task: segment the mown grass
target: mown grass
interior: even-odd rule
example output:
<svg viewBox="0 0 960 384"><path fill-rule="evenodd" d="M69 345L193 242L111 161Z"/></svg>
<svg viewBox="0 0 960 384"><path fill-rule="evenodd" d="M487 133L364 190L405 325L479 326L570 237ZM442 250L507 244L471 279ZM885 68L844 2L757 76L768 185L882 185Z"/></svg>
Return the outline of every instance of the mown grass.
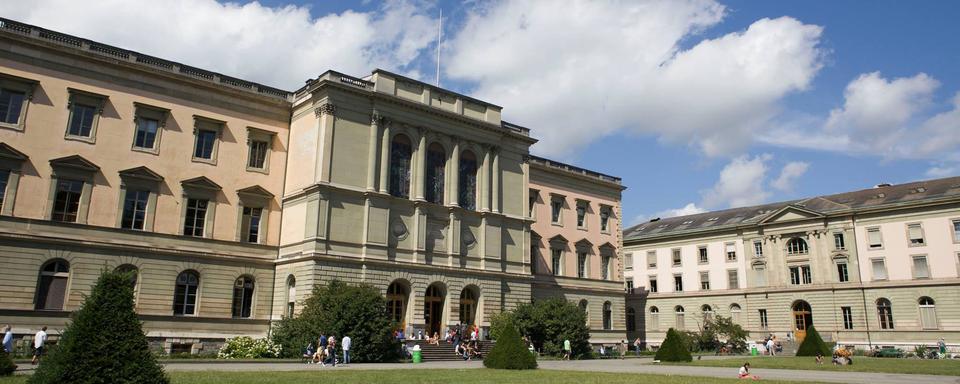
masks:
<svg viewBox="0 0 960 384"><path fill-rule="evenodd" d="M902 358L885 358L853 357L854 364L845 366L836 366L830 363L830 357L825 357L823 366L818 366L813 357L778 357L759 356L751 357L710 360L698 360L688 363L667 363L665 364L736 368L749 361L751 368L775 369L819 370L836 371L917 374L960 376L960 360L929 360Z"/></svg>
<svg viewBox="0 0 960 384"><path fill-rule="evenodd" d="M706 381L713 383L737 383L742 381L732 379L634 374L544 370L514 371L483 369L414 369L392 370L345 370L328 369L320 371L266 372L169 372L173 384L197 384L230 383L242 384L331 383L345 384L350 383L389 383L444 384L448 383L467 384L504 383L545 384L624 384L628 383L661 384L702 384ZM26 383L27 376L17 376L10 378L0 378L2 384ZM765 382L783 384L800 382L772 381L765 380Z"/></svg>

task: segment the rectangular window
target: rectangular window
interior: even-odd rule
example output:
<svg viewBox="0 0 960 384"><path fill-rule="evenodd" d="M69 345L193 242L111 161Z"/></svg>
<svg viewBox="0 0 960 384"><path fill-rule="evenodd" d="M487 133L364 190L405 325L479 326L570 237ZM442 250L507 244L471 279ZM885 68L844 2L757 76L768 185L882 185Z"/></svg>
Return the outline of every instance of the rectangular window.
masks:
<svg viewBox="0 0 960 384"><path fill-rule="evenodd" d="M260 231L263 209L258 207L243 207L241 226L241 234L243 237L243 241L250 243L260 243Z"/></svg>
<svg viewBox="0 0 960 384"><path fill-rule="evenodd" d="M535 206L537 198L537 192L534 190L530 190L529 194L528 209L528 217L534 218L535 216Z"/></svg>
<svg viewBox="0 0 960 384"><path fill-rule="evenodd" d="M672 262L673 266L681 266L682 262L681 254L681 250L678 248L674 249L672 249Z"/></svg>
<svg viewBox="0 0 960 384"><path fill-rule="evenodd" d="M68 135L73 136L89 138L91 134L97 109L95 106L76 103L71 106L70 121L68 129Z"/></svg>
<svg viewBox="0 0 960 384"><path fill-rule="evenodd" d="M78 216L82 191L85 182L75 180L61 179L57 181L53 211L50 220L64 222L76 222Z"/></svg>
<svg viewBox="0 0 960 384"><path fill-rule="evenodd" d="M849 280L848 267L847 263L843 262L845 263L837 263L838 281L839 282L848 282Z"/></svg>
<svg viewBox="0 0 960 384"><path fill-rule="evenodd" d="M929 272L927 261L927 256L923 255L912 256L913 264L913 277L916 279L924 279L930 277Z"/></svg>
<svg viewBox="0 0 960 384"><path fill-rule="evenodd" d="M657 267L657 256L656 251L648 251L647 254L647 264L649 269L653 269Z"/></svg>
<svg viewBox="0 0 960 384"><path fill-rule="evenodd" d="M609 208L603 208L601 211L600 216L600 220L601 220L600 224L601 228L600 228L602 232L608 232L609 230L609 222L610 212Z"/></svg>
<svg viewBox="0 0 960 384"><path fill-rule="evenodd" d="M610 277L610 257L602 257L601 262L602 263L601 268L601 279L604 280L608 280Z"/></svg>
<svg viewBox="0 0 960 384"><path fill-rule="evenodd" d="M842 233L834 233L835 249L838 250L845 250L845 243L844 234Z"/></svg>
<svg viewBox="0 0 960 384"><path fill-rule="evenodd" d="M850 330L854 329L852 310L852 307L844 306L846 307L841 307L843 323L843 328L846 330Z"/></svg>
<svg viewBox="0 0 960 384"><path fill-rule="evenodd" d="M268 141L251 140L249 144L248 153L248 161L247 168L262 170L266 169L266 161L268 149Z"/></svg>
<svg viewBox="0 0 960 384"><path fill-rule="evenodd" d="M552 269L553 274L558 276L561 275L561 266L562 264L561 260L562 252L560 249L551 249Z"/></svg>
<svg viewBox="0 0 960 384"><path fill-rule="evenodd" d="M184 235L196 237L204 237L204 230L208 205L210 201L203 199L193 199L191 198L187 200L187 205L184 224Z"/></svg>
<svg viewBox="0 0 960 384"><path fill-rule="evenodd" d="M633 268L633 260L632 253L626 253L624 257L624 269L627 270L632 270Z"/></svg>
<svg viewBox="0 0 960 384"><path fill-rule="evenodd" d="M803 284L811 284L812 282L811 270L810 266L801 266L801 270L803 282Z"/></svg>
<svg viewBox="0 0 960 384"><path fill-rule="evenodd" d="M734 269L730 270L728 270L728 288L731 289L739 289L739 287L738 270Z"/></svg>
<svg viewBox="0 0 960 384"><path fill-rule="evenodd" d="M2 211L2 208L5 203L6 194L6 190L9 180L10 174L9 170L0 169L0 211Z"/></svg>
<svg viewBox="0 0 960 384"><path fill-rule="evenodd" d="M561 220L561 215L563 204L562 200L551 200L551 219L553 223L559 224Z"/></svg>
<svg viewBox="0 0 960 384"><path fill-rule="evenodd" d="M871 258L871 262L873 274L873 280L887 280L887 271L886 271L884 259L880 258L872 259Z"/></svg>
<svg viewBox="0 0 960 384"><path fill-rule="evenodd" d="M587 254L583 252L578 252L578 262L577 277L582 278L586 278L586 272Z"/></svg>
<svg viewBox="0 0 960 384"><path fill-rule="evenodd" d="M725 246L726 260L729 262L738 260L737 259L736 247L735 243L726 243Z"/></svg>
<svg viewBox="0 0 960 384"><path fill-rule="evenodd" d="M27 99L26 93L21 91L5 88L0 88L0 123L15 125L19 125L24 103Z"/></svg>
<svg viewBox="0 0 960 384"><path fill-rule="evenodd" d="M534 242L530 248L530 269L532 274L537 274L537 267L539 259L538 245Z"/></svg>
<svg viewBox="0 0 960 384"><path fill-rule="evenodd" d="M868 241L868 245L870 249L879 249L883 247L881 233L879 228L867 228Z"/></svg>
<svg viewBox="0 0 960 384"><path fill-rule="evenodd" d="M127 190L125 195L121 220L121 228L139 230L143 230L145 221L148 200L150 195L149 191L143 190Z"/></svg>
<svg viewBox="0 0 960 384"><path fill-rule="evenodd" d="M154 149L155 147L157 135L161 123L155 119L137 116L137 127L135 135L134 147L144 149Z"/></svg>
<svg viewBox="0 0 960 384"><path fill-rule="evenodd" d="M674 281L675 285L674 290L676 292L682 292L683 290L683 286L682 275L674 275Z"/></svg>
<svg viewBox="0 0 960 384"><path fill-rule="evenodd" d="M957 219L952 221L953 237L953 241L959 243L960 243L960 219Z"/></svg>
<svg viewBox="0 0 960 384"><path fill-rule="evenodd" d="M708 254L706 246L702 246L698 248L698 257L699 255L698 262L702 264L707 263L708 263Z"/></svg>
<svg viewBox="0 0 960 384"><path fill-rule="evenodd" d="M755 241L753 242L755 257L759 258L763 256L763 251L762 242L760 241Z"/></svg>
<svg viewBox="0 0 960 384"><path fill-rule="evenodd" d="M921 246L925 244L923 232L921 224L917 223L907 225L907 227L910 246Z"/></svg>
<svg viewBox="0 0 960 384"><path fill-rule="evenodd" d="M703 290L710 290L710 287L709 272L700 272L699 277L700 275L700 289Z"/></svg>
<svg viewBox="0 0 960 384"><path fill-rule="evenodd" d="M634 288L634 283L632 278L628 279L626 279L626 289L628 293L632 293L632 292Z"/></svg>
<svg viewBox="0 0 960 384"><path fill-rule="evenodd" d="M196 159L212 160L214 152L217 134L217 131L202 129L198 129L196 135L194 153L193 157Z"/></svg>
<svg viewBox="0 0 960 384"><path fill-rule="evenodd" d="M803 285L811 283L811 271L809 265L805 265L801 266L797 266L789 267L791 285Z"/></svg>
<svg viewBox="0 0 960 384"><path fill-rule="evenodd" d="M657 293L658 291L657 277L655 276L650 276L649 279L649 291L652 293Z"/></svg>
<svg viewBox="0 0 960 384"><path fill-rule="evenodd" d="M577 228L584 228L586 225L585 217L586 219L586 203L578 203L576 208L577 216Z"/></svg>
<svg viewBox="0 0 960 384"><path fill-rule="evenodd" d="M759 313L760 327L761 329L766 330L768 327L768 323L767 310L765 309L759 309Z"/></svg>

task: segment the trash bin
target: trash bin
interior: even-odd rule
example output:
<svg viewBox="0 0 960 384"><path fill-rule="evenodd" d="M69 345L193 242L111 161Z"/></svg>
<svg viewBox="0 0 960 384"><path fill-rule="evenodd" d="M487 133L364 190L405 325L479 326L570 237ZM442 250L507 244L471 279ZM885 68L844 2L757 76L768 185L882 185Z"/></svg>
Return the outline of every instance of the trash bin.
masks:
<svg viewBox="0 0 960 384"><path fill-rule="evenodd" d="M758 356L759 354L759 352L756 345L754 343L751 348L751 355L754 356Z"/></svg>
<svg viewBox="0 0 960 384"><path fill-rule="evenodd" d="M422 351L420 350L416 350L416 349L412 351L412 362L415 363L421 363L422 361Z"/></svg>

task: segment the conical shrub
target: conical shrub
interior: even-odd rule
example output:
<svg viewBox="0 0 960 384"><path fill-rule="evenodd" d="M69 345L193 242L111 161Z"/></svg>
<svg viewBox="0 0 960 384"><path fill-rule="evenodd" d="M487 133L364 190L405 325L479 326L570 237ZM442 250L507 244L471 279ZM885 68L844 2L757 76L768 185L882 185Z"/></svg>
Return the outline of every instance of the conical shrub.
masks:
<svg viewBox="0 0 960 384"><path fill-rule="evenodd" d="M829 356L831 353L831 349L826 344L813 326L806 329L806 336L798 348L796 356L816 356L818 352L825 356Z"/></svg>
<svg viewBox="0 0 960 384"><path fill-rule="evenodd" d="M142 329L142 325L135 312L130 273L103 272L80 309L72 315L72 321L63 332L57 344L51 348L49 356L42 361L35 373L27 382L31 384L49 384L72 383L76 384L99 383L169 383L168 379L150 351L147 339Z"/></svg>
<svg viewBox="0 0 960 384"><path fill-rule="evenodd" d="M521 339L516 327L512 324L502 327L501 331L492 350L485 357L483 361L485 367L497 369L511 369L515 370L536 369L537 365L536 359L533 353L528 350Z"/></svg>
<svg viewBox="0 0 960 384"><path fill-rule="evenodd" d="M680 336L677 331L672 328L670 328L667 332L666 338L657 351L655 356L655 360L674 362L687 362L692 361L692 357L687 346L683 344Z"/></svg>
<svg viewBox="0 0 960 384"><path fill-rule="evenodd" d="M7 351L0 346L0 376L8 376L12 375L15 371L17 366L14 363L10 354L6 352Z"/></svg>

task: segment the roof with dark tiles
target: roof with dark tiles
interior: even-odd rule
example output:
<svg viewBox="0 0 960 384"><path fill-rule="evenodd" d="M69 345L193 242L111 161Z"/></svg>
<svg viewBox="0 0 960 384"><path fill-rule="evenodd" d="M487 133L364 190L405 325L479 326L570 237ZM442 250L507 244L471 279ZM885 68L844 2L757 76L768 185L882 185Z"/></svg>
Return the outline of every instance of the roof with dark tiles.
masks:
<svg viewBox="0 0 960 384"><path fill-rule="evenodd" d="M945 178L892 185L879 185L873 188L822 196L743 207L661 219L655 219L624 230L624 241L637 240L675 234L708 230L718 230L740 226L757 224L770 215L788 206L792 206L826 215L840 213L854 212L876 208L894 207L947 199L960 199L960 177Z"/></svg>

